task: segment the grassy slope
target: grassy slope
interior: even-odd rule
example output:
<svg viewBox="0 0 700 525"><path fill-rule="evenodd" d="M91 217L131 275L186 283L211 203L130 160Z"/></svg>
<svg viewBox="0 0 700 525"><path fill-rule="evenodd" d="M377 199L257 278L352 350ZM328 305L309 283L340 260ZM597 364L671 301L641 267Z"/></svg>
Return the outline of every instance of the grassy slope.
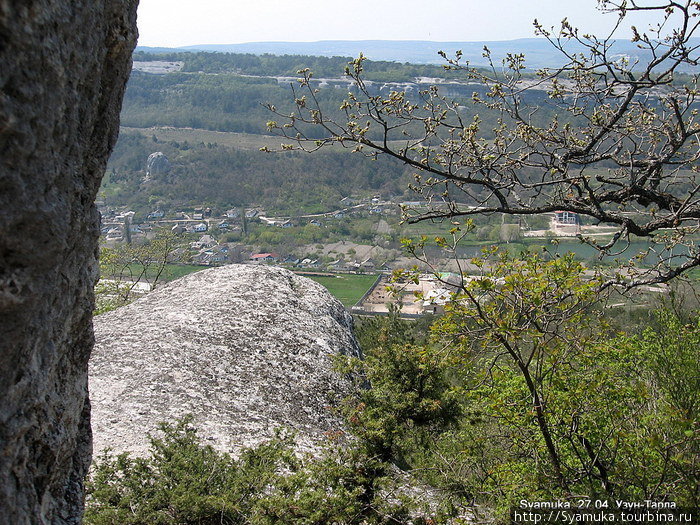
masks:
<svg viewBox="0 0 700 525"><path fill-rule="evenodd" d="M162 278L167 282L177 279L183 276L208 268L204 266L190 265L181 265L169 264L166 268L163 274Z"/></svg>
<svg viewBox="0 0 700 525"><path fill-rule="evenodd" d="M125 132L136 132L148 137L156 136L159 141L173 141L182 142L186 141L197 144L201 142L208 143L213 143L240 150L258 150L264 146L271 148L279 148L281 141L280 137L231 132L222 132L199 129L167 127L137 128L129 127L122 127L121 130Z"/></svg>

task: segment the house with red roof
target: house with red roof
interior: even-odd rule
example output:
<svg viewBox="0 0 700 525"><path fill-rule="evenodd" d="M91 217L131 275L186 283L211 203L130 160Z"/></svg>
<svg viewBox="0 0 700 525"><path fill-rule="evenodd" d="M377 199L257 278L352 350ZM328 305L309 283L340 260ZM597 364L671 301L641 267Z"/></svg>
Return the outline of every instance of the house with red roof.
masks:
<svg viewBox="0 0 700 525"><path fill-rule="evenodd" d="M266 263L277 262L279 259L279 254L273 253L259 253L255 254L252 254L250 258L251 261L259 263Z"/></svg>

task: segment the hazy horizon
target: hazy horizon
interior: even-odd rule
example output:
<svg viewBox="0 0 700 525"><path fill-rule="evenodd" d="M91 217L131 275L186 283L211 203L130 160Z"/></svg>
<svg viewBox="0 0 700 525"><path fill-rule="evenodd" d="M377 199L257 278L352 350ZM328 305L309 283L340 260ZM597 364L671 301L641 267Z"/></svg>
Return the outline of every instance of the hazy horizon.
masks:
<svg viewBox="0 0 700 525"><path fill-rule="evenodd" d="M196 3L185 0L141 0L138 13L139 45L149 47L183 47L199 45L223 45L276 42L367 41L469 42L509 41L535 37L532 22L537 18L544 27L558 26L564 17L584 32L606 37L616 21L616 16L599 12L596 1L564 0L537 0L530 2L515 0L496 0L489 2L470 0L434 0L429 3L419 0L387 0L380 3L368 0L355 0L350 7L321 0L299 0L293 3L280 0L240 0L234 3L227 0L201 0ZM650 18L648 14L637 13L630 18L633 23L646 30ZM630 37L630 31L623 30L618 37Z"/></svg>
<svg viewBox="0 0 700 525"><path fill-rule="evenodd" d="M255 44L276 44L281 43L310 44L330 42L355 42L359 43L366 42L395 42L418 43L433 43L438 44L461 43L500 42L511 42L532 40L543 41L547 40L543 37L532 36L519 38L491 40L433 40L411 39L383 39L379 38L363 39L330 39L299 41L281 40L264 40L240 42L230 42L224 43L204 42L175 46L153 45L139 43L137 47L150 47L179 49L192 48L202 46L225 46Z"/></svg>

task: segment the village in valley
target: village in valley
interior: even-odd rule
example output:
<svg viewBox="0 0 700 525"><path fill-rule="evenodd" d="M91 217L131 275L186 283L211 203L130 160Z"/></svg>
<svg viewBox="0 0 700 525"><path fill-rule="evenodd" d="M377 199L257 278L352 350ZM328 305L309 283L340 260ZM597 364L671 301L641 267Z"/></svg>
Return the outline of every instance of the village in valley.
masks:
<svg viewBox="0 0 700 525"><path fill-rule="evenodd" d="M649 248L648 242L631 236L629 246L612 257L604 255L593 245L610 241L618 228L566 210L516 216L499 213L474 213L472 229L452 252L440 248L435 241L448 238L455 224L443 214L443 220L406 221L406 216L425 217L442 197L410 189L416 170L381 157L373 163L343 147L330 146L318 155L306 155L273 134L277 122L263 123L274 115L270 110L289 98L289 78L270 65L246 72L236 55L198 54L196 65L186 65L191 55L154 57L144 51L135 62L130 92L126 96L120 137L96 202L102 215L101 244L106 249L147 244L162 234L170 236L172 248L164 257L173 278L208 267L231 264L278 265L320 281L356 313L383 314L393 305L400 305L403 316L437 314L463 280L480 272L470 261L494 244L512 254L547 252L557 256L572 251L588 268L612 267ZM373 92L385 95L399 88L414 97L439 72L426 66L434 75L408 74L409 84L396 83L407 66L391 65L398 69L369 84ZM441 96L456 97L458 111L467 113L476 84L445 77L435 89ZM325 77L314 78L315 85L340 105L350 86L346 78L331 82ZM413 268L421 274L418 284L405 283L398 294L386 292L393 272ZM488 199L456 190L448 199L461 208L476 212ZM426 239L431 248L419 259L404 249L402 239ZM220 103L222 109L200 121L203 95ZM495 114L481 114L486 127L496 125ZM234 90L237 96L235 109L225 90ZM189 86L192 79L201 79L207 88ZM238 120L217 120L230 114ZM535 97L547 95L537 87ZM522 173L523 177L536 177L534 172ZM596 167L602 176L608 168Z"/></svg>
<svg viewBox="0 0 700 525"><path fill-rule="evenodd" d="M343 197L335 211L295 216L273 216L260 206L236 207L219 212L203 206L183 209L168 213L156 208L141 217L134 211L116 209L98 202L102 216L102 245L109 248L125 245L147 243L159 234L167 233L173 240L173 248L167 256L169 265L186 266L188 272L207 267L231 264L266 264L286 267L297 273L315 278L327 285L329 279L352 280L357 276L364 277L353 296L344 302L353 314L382 315L397 305L405 318L441 313L466 274L480 272L469 260L479 254L481 247L496 243L517 247L528 246L520 243L556 243L582 235L609 235L609 227L582 225L578 215L570 212L550 213L543 229L533 229L517 224L497 224L488 228L491 237L475 244L469 254L435 254L434 260L421 262L403 252L390 235L400 228L402 210L428 206L425 202L384 199L379 195L364 197ZM295 234L300 228L326 228L333 223L370 219L375 235L370 243L350 239L304 245L298 243ZM246 234L253 228L284 233L285 243L267 248L246 243ZM404 282L398 287L392 280L393 271L416 267L420 272L418 282ZM142 291L150 289L147 283L140 285Z"/></svg>

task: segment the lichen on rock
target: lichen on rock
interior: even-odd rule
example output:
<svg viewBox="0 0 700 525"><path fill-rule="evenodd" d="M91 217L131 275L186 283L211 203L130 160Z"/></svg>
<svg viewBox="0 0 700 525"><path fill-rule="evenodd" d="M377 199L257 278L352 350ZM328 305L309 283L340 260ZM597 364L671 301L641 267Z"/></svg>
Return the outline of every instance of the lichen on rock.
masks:
<svg viewBox="0 0 700 525"><path fill-rule="evenodd" d="M148 443L145 433L155 431L158 423L193 413L201 437L220 450L235 453L272 437L280 426L296 432L300 451L313 451L325 440L324 434L343 425L331 407L351 391L351 381L333 370L333 356L339 354L361 355L352 333L351 318L342 305L317 283L280 268L246 265L232 265L194 273L160 288L133 303L95 318L96 347L90 365L90 385L96 453L104 448L146 454Z"/></svg>
<svg viewBox="0 0 700 525"><path fill-rule="evenodd" d="M91 462L90 407L87 397L87 363L93 342L91 315L94 305L92 292L97 275L97 245L100 217L93 203L118 132L121 101L131 64L131 54L136 42L136 0L99 0L87 1L46 0L0 1L0 433L0 522L14 525L79 523L82 513L84 476Z"/></svg>

